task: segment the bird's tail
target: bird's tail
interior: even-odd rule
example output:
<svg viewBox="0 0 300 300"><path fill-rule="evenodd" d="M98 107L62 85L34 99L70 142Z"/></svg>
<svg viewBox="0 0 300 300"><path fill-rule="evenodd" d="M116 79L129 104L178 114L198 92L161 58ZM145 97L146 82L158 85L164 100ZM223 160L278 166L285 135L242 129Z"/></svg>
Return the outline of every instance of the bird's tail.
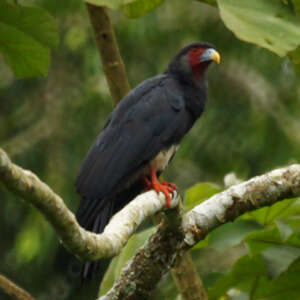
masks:
<svg viewBox="0 0 300 300"><path fill-rule="evenodd" d="M104 230L110 219L114 213L114 204L112 201L107 203L107 204L103 209L97 216L95 220L92 224L92 228L86 228L86 229L95 233L102 233ZM89 261L84 263L82 267L81 274L82 281L86 281L87 280L92 279L99 269L100 261Z"/></svg>
<svg viewBox="0 0 300 300"><path fill-rule="evenodd" d="M111 195L109 199L106 199L105 204L97 214L94 220L90 220L87 216L77 215L78 221L80 225L86 229L95 233L101 233L103 232L111 217L125 206L129 202L145 189L145 185L144 180L138 180L130 186L125 189L114 195ZM81 272L81 277L83 282L94 277L98 272L101 261L90 261L83 264Z"/></svg>

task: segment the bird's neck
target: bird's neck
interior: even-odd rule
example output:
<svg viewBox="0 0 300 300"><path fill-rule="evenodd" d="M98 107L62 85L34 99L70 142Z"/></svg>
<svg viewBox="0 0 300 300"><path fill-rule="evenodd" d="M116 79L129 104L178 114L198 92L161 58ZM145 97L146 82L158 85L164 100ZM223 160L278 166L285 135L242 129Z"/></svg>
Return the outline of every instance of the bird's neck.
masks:
<svg viewBox="0 0 300 300"><path fill-rule="evenodd" d="M186 81L185 83L181 83L182 88L184 89L184 93L186 101L186 107L191 114L195 120L199 118L203 112L208 99L207 94L207 83L205 77L203 77L200 81L194 82L192 84L191 80L187 85Z"/></svg>
<svg viewBox="0 0 300 300"><path fill-rule="evenodd" d="M197 65L192 68L192 74L193 80L196 86L201 86L202 83L205 82L206 79L205 78L206 72L211 62L209 61L208 61Z"/></svg>
<svg viewBox="0 0 300 300"><path fill-rule="evenodd" d="M207 66L195 69L191 72L178 72L178 70L171 65L165 73L169 76L173 77L178 83L182 90L185 97L186 102L186 106L188 110L191 114L194 120L200 117L200 116L204 110L207 99L207 89L206 72Z"/></svg>

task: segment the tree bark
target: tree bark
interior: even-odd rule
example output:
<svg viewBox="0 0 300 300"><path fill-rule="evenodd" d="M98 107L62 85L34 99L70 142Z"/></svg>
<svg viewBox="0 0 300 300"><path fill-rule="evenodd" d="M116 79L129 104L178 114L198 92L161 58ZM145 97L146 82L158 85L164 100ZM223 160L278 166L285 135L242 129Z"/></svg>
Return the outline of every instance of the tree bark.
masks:
<svg viewBox="0 0 300 300"><path fill-rule="evenodd" d="M275 170L260 176L255 177L243 183L233 186L221 193L215 195L206 201L197 206L183 216L181 227L178 228L170 227L164 223L158 227L158 231L150 237L144 245L130 261L123 270L119 279L105 296L100 297L98 300L114 300L118 299L126 300L145 299L149 298L153 290L163 274L164 274L180 260L184 253L207 235L211 231L217 227L225 223L233 220L244 213L267 205L271 205L278 201L288 198L300 197L300 165L296 164L285 168Z"/></svg>
<svg viewBox="0 0 300 300"><path fill-rule="evenodd" d="M34 298L27 292L23 289L18 286L13 282L6 277L0 274L0 288L1 288L9 295L15 298L15 299L24 300L34 300Z"/></svg>
<svg viewBox="0 0 300 300"><path fill-rule="evenodd" d="M296 164L288 167L275 170L231 187L223 192L215 195L191 210L181 217L177 209L166 210L167 217L158 227L157 232L153 234L122 271L120 278L106 295L98 299L113 299L145 299L150 296L161 276L174 266L188 250L215 228L238 217L244 213L286 199L300 196L300 165ZM34 205L46 218L51 224L61 239L65 247L69 249L73 254L83 259L91 260L106 256L116 255L116 249L121 249L138 226L144 219L165 207L165 197L161 192L158 196L153 190L139 196L112 218L104 232L99 235L86 231L78 225L74 216L68 209L61 198L57 195L44 183L40 181L36 175L13 164L8 158L4 151L0 151L0 179L8 189L20 196L28 203ZM173 197L172 207L176 208L178 204L177 197Z"/></svg>
<svg viewBox="0 0 300 300"><path fill-rule="evenodd" d="M207 294L202 281L194 264L191 256L189 252L186 252L178 263L172 269L172 276L181 295L183 300L208 300Z"/></svg>
<svg viewBox="0 0 300 300"><path fill-rule="evenodd" d="M90 18L93 28L95 36L95 41L98 48L99 52L102 62L105 74L109 87L111 95L115 104L116 104L130 91L130 87L124 64L120 55L119 49L111 22L108 10L107 8L86 3Z"/></svg>

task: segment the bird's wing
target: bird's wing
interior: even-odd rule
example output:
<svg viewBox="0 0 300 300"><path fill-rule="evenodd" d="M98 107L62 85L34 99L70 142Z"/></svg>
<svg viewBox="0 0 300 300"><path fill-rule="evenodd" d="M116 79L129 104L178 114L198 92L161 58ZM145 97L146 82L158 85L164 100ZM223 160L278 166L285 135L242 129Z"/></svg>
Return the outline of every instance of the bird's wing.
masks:
<svg viewBox="0 0 300 300"><path fill-rule="evenodd" d="M82 201L77 216L85 216L102 208L108 195L118 190L130 180L136 173L144 167L163 149L174 143L178 143L187 130L184 129L185 119L189 117L185 109L185 103L182 94L175 81L165 76L156 77L143 83L130 93L119 105L112 114L109 122L89 151L83 163L76 182L76 190L82 197Z"/></svg>

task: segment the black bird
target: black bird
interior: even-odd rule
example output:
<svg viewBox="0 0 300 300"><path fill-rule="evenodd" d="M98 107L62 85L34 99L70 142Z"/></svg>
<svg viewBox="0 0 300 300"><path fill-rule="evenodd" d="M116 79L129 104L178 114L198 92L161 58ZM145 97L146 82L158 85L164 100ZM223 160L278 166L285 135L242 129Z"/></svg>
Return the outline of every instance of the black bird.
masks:
<svg viewBox="0 0 300 300"><path fill-rule="evenodd" d="M165 169L174 155L184 135L190 130L194 123L202 115L207 99L207 86L205 75L207 68L212 61L220 62L220 55L209 43L196 42L184 48L174 57L164 73L144 81L129 93L118 105L111 114L104 128L92 146L84 160L76 181L76 190L81 196L81 201L76 216L79 224L86 229L96 233L101 233L112 216L145 189L152 188L165 194L167 208L170 204L170 193L175 189L175 185L159 182L158 177ZM97 262L86 262L82 274L83 278L90 278L96 272Z"/></svg>

